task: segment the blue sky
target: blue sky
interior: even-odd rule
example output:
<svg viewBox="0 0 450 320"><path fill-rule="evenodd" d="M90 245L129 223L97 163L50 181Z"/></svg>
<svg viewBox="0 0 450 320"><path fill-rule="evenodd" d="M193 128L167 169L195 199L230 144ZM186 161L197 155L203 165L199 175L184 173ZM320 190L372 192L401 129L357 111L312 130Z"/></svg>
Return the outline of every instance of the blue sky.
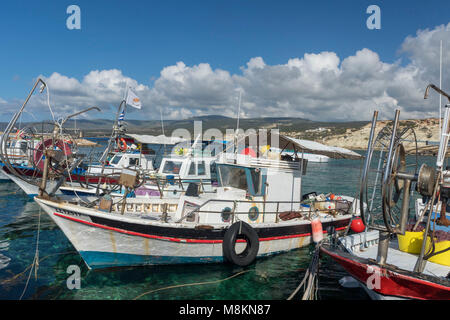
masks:
<svg viewBox="0 0 450 320"><path fill-rule="evenodd" d="M181 61L188 67L207 62L213 70L221 69L233 74L241 74L241 68L254 57L261 57L267 65L285 64L291 58L302 57L306 53L333 52L342 60L365 48L377 53L381 61L392 64L401 58L401 65L408 65L408 56L399 52L401 45L407 36L415 36L417 30L431 29L449 23L450 1L439 0L423 1L358 1L354 0L332 1L217 0L203 1L190 0L180 1L75 1L3 1L0 13L1 48L0 53L0 99L8 101L25 97L35 77L39 75L49 76L54 72L80 80L91 71L117 69L139 83L152 88L154 80L159 78L162 69ZM66 25L66 7L76 3L81 9L81 30L67 30ZM381 30L369 30L366 26L366 7L376 3L381 9Z"/></svg>

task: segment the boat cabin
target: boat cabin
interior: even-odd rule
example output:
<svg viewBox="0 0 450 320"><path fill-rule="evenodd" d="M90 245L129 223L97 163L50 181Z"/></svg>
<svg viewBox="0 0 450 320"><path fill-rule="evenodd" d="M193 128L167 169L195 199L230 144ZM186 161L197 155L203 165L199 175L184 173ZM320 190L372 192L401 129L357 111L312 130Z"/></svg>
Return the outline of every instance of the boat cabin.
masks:
<svg viewBox="0 0 450 320"><path fill-rule="evenodd" d="M234 218L250 223L276 222L277 213L300 210L302 166L307 166L298 162L276 161L237 155L237 161L216 162L218 186L215 193L211 194L186 192L181 202L185 204L179 207L175 219L180 219L191 210L198 208L198 211L186 220L187 222L208 223L228 223Z"/></svg>
<svg viewBox="0 0 450 320"><path fill-rule="evenodd" d="M111 159L110 158L104 168L103 173L108 174L118 172L116 173L120 173L123 168L129 168L134 169L139 168L143 170L152 171L154 170L153 163L153 157L152 155L137 153L124 153L120 152L116 153ZM102 171L102 165L93 165L89 167L88 172L92 174L100 174Z"/></svg>

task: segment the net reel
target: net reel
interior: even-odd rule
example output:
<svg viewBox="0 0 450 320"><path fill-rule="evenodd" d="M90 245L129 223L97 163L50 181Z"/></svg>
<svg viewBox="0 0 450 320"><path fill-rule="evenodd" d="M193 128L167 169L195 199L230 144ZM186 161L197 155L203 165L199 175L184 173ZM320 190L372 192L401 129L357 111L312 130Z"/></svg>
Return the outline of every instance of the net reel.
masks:
<svg viewBox="0 0 450 320"><path fill-rule="evenodd" d="M432 196L435 183L435 169L425 164L418 168L418 151L416 135L412 126L399 127L399 110L397 110L394 121L381 129L374 139L377 114L376 111L374 115L364 168L362 175L360 189L360 212L365 225L378 230L390 233L404 234L409 213L410 203L410 195L414 189L424 196Z"/></svg>

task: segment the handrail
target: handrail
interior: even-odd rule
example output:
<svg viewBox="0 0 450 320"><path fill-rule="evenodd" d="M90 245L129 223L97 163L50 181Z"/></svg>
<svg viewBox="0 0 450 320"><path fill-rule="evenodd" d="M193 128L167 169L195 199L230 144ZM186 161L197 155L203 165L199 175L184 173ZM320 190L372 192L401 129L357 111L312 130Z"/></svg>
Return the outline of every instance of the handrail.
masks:
<svg viewBox="0 0 450 320"><path fill-rule="evenodd" d="M218 199L209 199L198 207L188 212L174 223L180 223L181 221L195 213L222 213L223 211L200 210L205 206L210 203L216 202L220 202L233 203L233 209L230 213L233 217L232 222L236 214L248 214L248 212L236 212L236 207L238 203L252 203L250 204L258 203L273 204L277 204L277 211L267 211L263 210L262 214L277 214L277 219L279 212L279 205L284 203L287 204L305 204L301 201L279 201L271 200L273 201L255 200L240 200ZM316 200L312 203L331 202L336 202L347 203L351 204L354 203L346 199L336 200ZM340 209L315 209L314 212L324 212L328 211L339 210ZM350 205L347 211L350 211ZM278 221L275 222L278 223Z"/></svg>

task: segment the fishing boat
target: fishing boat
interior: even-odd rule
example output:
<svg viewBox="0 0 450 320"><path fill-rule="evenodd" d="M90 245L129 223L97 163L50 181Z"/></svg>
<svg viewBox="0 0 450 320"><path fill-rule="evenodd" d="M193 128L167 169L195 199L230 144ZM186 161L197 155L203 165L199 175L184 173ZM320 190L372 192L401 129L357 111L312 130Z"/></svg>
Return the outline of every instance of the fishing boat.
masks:
<svg viewBox="0 0 450 320"><path fill-rule="evenodd" d="M32 139L31 140L31 136L27 135L26 130L22 129L16 132L8 141L6 146L6 150L7 156L11 164L18 167L22 169L32 169L29 159L32 156L30 152L39 141ZM6 166L4 164L0 159L0 181L11 181L10 177L9 177L2 168Z"/></svg>
<svg viewBox="0 0 450 320"><path fill-rule="evenodd" d="M374 113L360 189L360 201L366 201L368 207L359 209L365 228L363 232L339 238L323 243L320 247L321 252L329 256L343 267L373 299L421 299L446 300L450 299L450 231L447 204L450 187L450 172L444 166L449 141L450 123L450 103L445 108L439 151L434 168L425 164L418 167L414 154L406 160L405 146L413 141L415 136L412 128L399 128L399 109L392 124L383 128L374 140L374 131L376 126L377 112ZM413 190L417 191L420 198L415 201L416 210L415 215L410 215ZM434 85L429 85L424 96L427 97L429 88L433 88L450 100L450 96Z"/></svg>
<svg viewBox="0 0 450 320"><path fill-rule="evenodd" d="M124 168L130 168L139 169L141 173L145 176L145 182L133 191L132 196L139 196L178 197L185 192L189 183L194 182L200 183L203 192L212 192L216 185L215 164L217 157L208 156L208 152L198 154L193 152L196 143L194 140L194 147L189 149L184 148L182 154L171 153L171 155L162 157L158 171L153 170L153 163L158 155L150 155L138 152L115 153L108 162L108 166L88 166L87 172L94 174L119 175ZM68 195L78 194L91 195L98 194L98 185L85 186L83 185L66 185L60 187L61 192ZM124 192L123 188L115 188L115 190L110 190L115 187L110 185L101 187L100 194L108 193L114 197L122 197ZM152 138L152 144L159 144L162 142L172 144L174 143L174 139L158 136L156 140ZM144 139L139 135L130 135L129 136L139 136L139 142ZM174 145L172 149L178 149ZM147 135L145 141L149 140Z"/></svg>
<svg viewBox="0 0 450 320"><path fill-rule="evenodd" d="M224 153L216 163L218 185L215 192L207 193L202 191L196 183L189 184L185 193L178 198L125 198L117 201L108 197L100 197L97 201L87 204L77 200L67 201L41 194L34 199L60 228L82 257L89 268L159 264L230 262L240 265L248 265L258 258L307 246L311 241L311 220L318 218L321 222L325 233L331 227L338 231L344 230L354 215L358 215L359 205L351 196L337 196L332 200L302 202L301 187L301 177L306 171L307 161L300 158L296 152L297 157L290 161L270 157L255 157L233 153ZM122 172L120 180L129 189L139 184L137 172ZM285 148L289 145L295 150L299 150L299 144L279 134L279 141Z"/></svg>
<svg viewBox="0 0 450 320"><path fill-rule="evenodd" d="M78 189L71 194L77 196L89 196L93 194L103 193L100 186L106 186L117 185L117 179L122 169L127 168L138 168L144 172L149 173L154 171L153 163L154 157L146 151L139 151L128 146L122 136L125 131L123 123L123 116L127 103L125 99L120 102L111 137L99 163L92 163L92 157L87 163L85 155L78 153L77 144L72 143L75 139L63 130L64 123L71 118L94 109L100 111L98 107L91 107L54 122L53 132L36 134L32 128L24 128L14 133L16 124L31 97L39 84L42 84L40 94L47 88L47 84L40 78L38 78L19 111L13 117L7 126L1 138L0 158L1 162L1 177L15 182L28 196L33 197L38 194L42 184L42 178L45 165L45 152L47 148L60 151L61 158L48 166L50 173L46 180L46 194L64 194L59 187L64 186L70 190ZM81 189L89 190L83 193Z"/></svg>

